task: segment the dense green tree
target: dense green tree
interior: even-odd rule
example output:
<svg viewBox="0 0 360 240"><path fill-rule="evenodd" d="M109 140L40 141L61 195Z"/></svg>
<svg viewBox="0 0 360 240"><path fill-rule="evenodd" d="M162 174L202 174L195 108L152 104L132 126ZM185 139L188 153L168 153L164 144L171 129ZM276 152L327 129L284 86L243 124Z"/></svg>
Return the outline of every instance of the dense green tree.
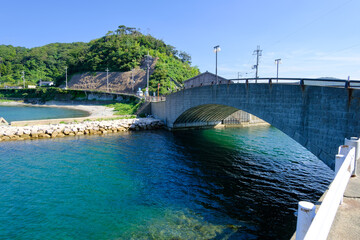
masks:
<svg viewBox="0 0 360 240"><path fill-rule="evenodd" d="M112 71L128 71L140 65L148 53L158 59L154 72L150 78L150 91L157 91L157 87L159 82L161 87L160 94L165 94L171 92L175 86L171 81L175 81L181 83L185 80L200 73L197 67L191 67L191 56L185 52L176 50L173 46L165 44L162 40L157 39L150 35L143 35L138 29L121 25L116 30L107 32L105 36L91 41L88 43L79 42L71 43L54 43L39 47L29 49L21 47L14 47L10 45L0 45L0 86L21 84L21 72L25 70L25 78L28 84L34 84L41 79L44 80L54 80L58 86L65 81L65 66L69 69L68 73L71 74L88 71L104 71L108 68Z"/></svg>
<svg viewBox="0 0 360 240"><path fill-rule="evenodd" d="M190 64L191 64L191 56L185 52L181 51L179 55L180 59L183 63L187 63L186 62Z"/></svg>

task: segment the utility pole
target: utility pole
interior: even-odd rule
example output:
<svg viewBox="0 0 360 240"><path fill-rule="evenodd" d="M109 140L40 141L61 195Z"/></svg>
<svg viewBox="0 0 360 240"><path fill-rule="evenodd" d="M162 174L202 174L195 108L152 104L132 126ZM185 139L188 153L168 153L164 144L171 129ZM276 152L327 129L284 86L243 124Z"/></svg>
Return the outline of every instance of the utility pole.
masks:
<svg viewBox="0 0 360 240"><path fill-rule="evenodd" d="M217 67L217 54L220 50L221 52L220 46L218 45L216 46L215 46L213 51L216 53L216 84L218 84L218 80Z"/></svg>
<svg viewBox="0 0 360 240"><path fill-rule="evenodd" d="M65 67L66 73L66 84L65 88L67 91L68 87L67 76L67 71L68 67L67 66Z"/></svg>
<svg viewBox="0 0 360 240"><path fill-rule="evenodd" d="M275 59L275 62L277 66L277 81L278 83L278 79L279 67L280 62L281 64L281 59Z"/></svg>
<svg viewBox="0 0 360 240"><path fill-rule="evenodd" d="M147 55L145 55L146 59L147 69L147 86L146 90L145 95L149 96L149 76L150 62L152 58L149 54L149 51Z"/></svg>
<svg viewBox="0 0 360 240"><path fill-rule="evenodd" d="M108 75L109 69L108 68L106 69L107 75L107 92L109 92L109 88Z"/></svg>
<svg viewBox="0 0 360 240"><path fill-rule="evenodd" d="M135 84L134 79L133 70L132 68L131 75L131 82L132 88L132 92L134 92L134 86Z"/></svg>
<svg viewBox="0 0 360 240"><path fill-rule="evenodd" d="M259 59L260 56L262 56L262 50L260 50L260 46L258 45L256 50L254 50L253 55L256 55L257 57L257 61L255 66L254 64L254 68L256 69L255 79L256 77L256 81L257 83L258 75Z"/></svg>
<svg viewBox="0 0 360 240"><path fill-rule="evenodd" d="M25 77L24 76L25 72L23 70L22 72L23 86L24 90L25 88Z"/></svg>
<svg viewBox="0 0 360 240"><path fill-rule="evenodd" d="M157 93L158 97L158 102L159 100L159 95L160 83L158 83L158 95Z"/></svg>
<svg viewBox="0 0 360 240"><path fill-rule="evenodd" d="M2 57L0 57L0 66L2 63ZM1 76L1 68L0 70L0 78Z"/></svg>

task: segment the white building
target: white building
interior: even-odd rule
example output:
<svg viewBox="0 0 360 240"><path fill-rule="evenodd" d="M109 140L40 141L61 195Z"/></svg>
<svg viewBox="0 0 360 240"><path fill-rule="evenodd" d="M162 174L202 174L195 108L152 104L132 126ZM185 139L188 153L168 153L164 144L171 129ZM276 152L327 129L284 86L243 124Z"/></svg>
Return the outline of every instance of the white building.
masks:
<svg viewBox="0 0 360 240"><path fill-rule="evenodd" d="M54 86L54 82L52 81L44 81L40 80L39 82L39 86Z"/></svg>

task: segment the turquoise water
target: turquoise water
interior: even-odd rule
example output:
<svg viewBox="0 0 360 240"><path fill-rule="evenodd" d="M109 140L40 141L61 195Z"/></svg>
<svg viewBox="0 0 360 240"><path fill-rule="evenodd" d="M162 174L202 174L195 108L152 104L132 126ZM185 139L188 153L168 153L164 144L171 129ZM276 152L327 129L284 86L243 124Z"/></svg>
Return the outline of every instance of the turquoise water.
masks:
<svg viewBox="0 0 360 240"><path fill-rule="evenodd" d="M316 201L329 183L332 173L323 163L295 142L273 127L194 130L173 132L161 131L149 131L99 136L87 136L56 139L0 143L0 239L289 239L295 229L296 221L294 214L299 200Z"/></svg>
<svg viewBox="0 0 360 240"><path fill-rule="evenodd" d="M30 120L51 119L67 118L78 117L85 117L90 115L87 112L83 111L65 108L38 107L28 106L0 106L0 117L3 117L7 122L16 121Z"/></svg>

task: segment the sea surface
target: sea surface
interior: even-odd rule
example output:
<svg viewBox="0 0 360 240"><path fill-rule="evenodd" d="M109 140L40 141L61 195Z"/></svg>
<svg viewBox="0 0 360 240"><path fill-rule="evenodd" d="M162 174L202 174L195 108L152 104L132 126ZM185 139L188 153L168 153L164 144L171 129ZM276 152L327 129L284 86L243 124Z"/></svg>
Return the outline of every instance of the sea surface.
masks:
<svg viewBox="0 0 360 240"><path fill-rule="evenodd" d="M53 119L66 118L81 117L86 117L90 114L84 111L67 108L47 107L22 106L4 106L0 105L0 117L3 117L7 122L16 121L30 120Z"/></svg>
<svg viewBox="0 0 360 240"><path fill-rule="evenodd" d="M301 200L316 202L330 182L333 172L312 154L274 127L263 126L261 127L192 130L170 132L163 130L135 132L97 136L85 136L0 143L0 239L166 239L289 239L295 230L297 202Z"/></svg>

